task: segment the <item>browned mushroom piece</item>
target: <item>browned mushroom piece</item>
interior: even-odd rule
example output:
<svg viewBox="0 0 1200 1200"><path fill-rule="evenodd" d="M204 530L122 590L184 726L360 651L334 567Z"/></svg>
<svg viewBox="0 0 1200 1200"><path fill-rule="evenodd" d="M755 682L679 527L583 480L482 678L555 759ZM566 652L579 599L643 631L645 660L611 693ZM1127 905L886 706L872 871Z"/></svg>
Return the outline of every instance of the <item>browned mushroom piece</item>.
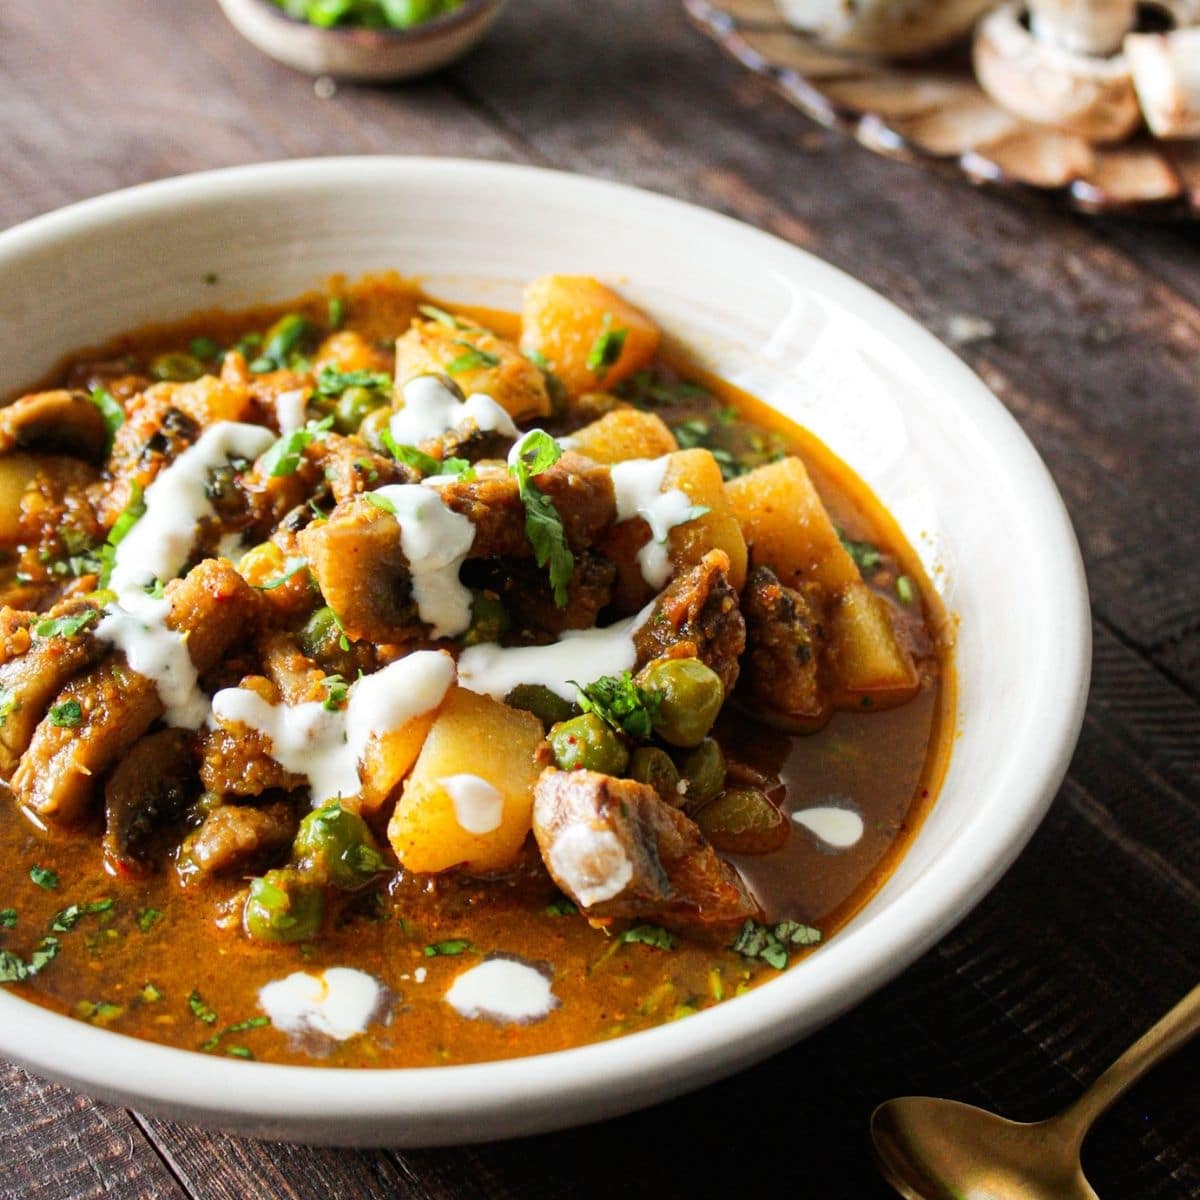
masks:
<svg viewBox="0 0 1200 1200"><path fill-rule="evenodd" d="M1002 5L980 22L974 40L974 66L980 85L995 101L1018 116L1074 134L1095 145L1126 139L1138 127L1142 116L1125 56L1082 53L1059 40L1037 35L1026 23L1027 7L1019 0ZM1102 44L1100 31L1090 31L1090 23L1081 23L1083 43ZM1065 22L1050 27L1061 31ZM1044 5L1047 10L1067 7Z"/></svg>
<svg viewBox="0 0 1200 1200"><path fill-rule="evenodd" d="M104 460L107 452L109 435L104 418L97 405L82 391L59 389L25 396L0 409L0 455L17 450L30 450L67 455L98 464Z"/></svg>
<svg viewBox="0 0 1200 1200"><path fill-rule="evenodd" d="M1168 139L1200 138L1200 27L1191 27L1158 34L1131 33L1124 41L1124 52L1146 123L1156 137Z"/></svg>
<svg viewBox="0 0 1200 1200"><path fill-rule="evenodd" d="M889 59L918 58L949 45L966 35L974 23L992 4L994 0L857 0L856 4L842 0L777 0L788 24L812 34L823 43L839 50Z"/></svg>

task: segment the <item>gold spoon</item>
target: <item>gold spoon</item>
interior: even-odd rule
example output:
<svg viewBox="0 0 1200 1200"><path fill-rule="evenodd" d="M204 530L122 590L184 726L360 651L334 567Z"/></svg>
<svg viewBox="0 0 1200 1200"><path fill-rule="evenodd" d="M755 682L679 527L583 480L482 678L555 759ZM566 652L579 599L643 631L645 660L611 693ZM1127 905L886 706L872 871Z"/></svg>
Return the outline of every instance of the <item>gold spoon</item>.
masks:
<svg viewBox="0 0 1200 1200"><path fill-rule="evenodd" d="M883 1103L872 1114L870 1128L878 1162L886 1179L908 1200L1099 1200L1082 1172L1080 1148L1092 1124L1140 1077L1184 1044L1200 1027L1200 989L1198 985L1111 1065L1074 1104L1052 1119L1030 1124L1011 1122L982 1109L957 1102L925 1097L903 1097Z"/></svg>

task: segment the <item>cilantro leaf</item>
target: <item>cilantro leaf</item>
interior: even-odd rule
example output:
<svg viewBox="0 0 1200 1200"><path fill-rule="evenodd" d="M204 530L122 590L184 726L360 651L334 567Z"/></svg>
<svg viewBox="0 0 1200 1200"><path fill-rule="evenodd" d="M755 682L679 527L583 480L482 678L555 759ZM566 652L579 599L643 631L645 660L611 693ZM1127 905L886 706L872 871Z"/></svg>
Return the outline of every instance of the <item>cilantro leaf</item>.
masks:
<svg viewBox="0 0 1200 1200"><path fill-rule="evenodd" d="M562 451L557 442L544 431L535 429L526 434L510 453L509 471L517 480L520 496L525 509L525 529L539 567L548 567L556 605L561 608L566 606L568 599L568 584L574 572L574 555L567 544L562 520L552 501L535 484L532 477L547 470L560 459Z"/></svg>
<svg viewBox="0 0 1200 1200"><path fill-rule="evenodd" d="M210 1025L215 1024L218 1018L216 1012L210 1008L197 991L194 990L187 998L189 1008L194 1016L199 1020Z"/></svg>
<svg viewBox="0 0 1200 1200"><path fill-rule="evenodd" d="M788 920L769 926L748 919L743 926L732 944L731 949L749 959L759 959L778 970L786 968L789 961L789 948L793 946L809 946L818 944L822 938L820 931L813 927L799 922Z"/></svg>
<svg viewBox="0 0 1200 1200"><path fill-rule="evenodd" d="M29 875L33 883L46 890L55 890L59 883L59 875L53 869L36 865L30 868Z"/></svg>
<svg viewBox="0 0 1200 1200"><path fill-rule="evenodd" d="M70 932L85 915L95 915L109 911L114 907L115 901L110 898L100 900L82 904L72 904L55 915L50 925L51 932Z"/></svg>
<svg viewBox="0 0 1200 1200"><path fill-rule="evenodd" d="M462 329L467 327L464 322L445 310L431 304L418 305L418 311L426 317L450 328Z"/></svg>
<svg viewBox="0 0 1200 1200"><path fill-rule="evenodd" d="M363 497L368 503L377 508L394 516L398 513L394 501L378 492L366 492Z"/></svg>
<svg viewBox="0 0 1200 1200"><path fill-rule="evenodd" d="M343 326L345 318L345 301L340 297L335 296L328 299L327 314L328 323L331 329L338 330Z"/></svg>
<svg viewBox="0 0 1200 1200"><path fill-rule="evenodd" d="M621 937L621 942L629 944L643 944L661 950L670 951L676 947L676 940L673 935L661 927L648 924L643 924L625 930Z"/></svg>
<svg viewBox="0 0 1200 1200"><path fill-rule="evenodd" d="M457 956L472 948L470 941L465 939L449 939L424 946L424 953L425 957L448 956Z"/></svg>
<svg viewBox="0 0 1200 1200"><path fill-rule="evenodd" d="M148 933L153 926L163 915L161 911L153 908L145 908L139 912L136 919L139 929L143 934Z"/></svg>
<svg viewBox="0 0 1200 1200"><path fill-rule="evenodd" d="M440 460L422 451L418 447L405 444L398 444L392 436L390 430L384 429L381 435L381 441L395 460L404 464L424 476L456 476L467 481L475 478L474 468L468 460L456 457Z"/></svg>
<svg viewBox="0 0 1200 1200"><path fill-rule="evenodd" d="M32 629L36 635L43 638L60 637L72 637L98 619L98 614L93 608L77 614L55 618L45 618L35 623Z"/></svg>
<svg viewBox="0 0 1200 1200"><path fill-rule="evenodd" d="M48 713L51 724L58 727L75 728L82 724L82 711L81 706L77 700L69 699L61 703L52 705Z"/></svg>
<svg viewBox="0 0 1200 1200"><path fill-rule="evenodd" d="M332 427L334 422L333 414L319 421L309 421L303 428L282 436L266 452L261 461L268 475L272 477L282 477L294 474L298 468L303 451Z"/></svg>
<svg viewBox="0 0 1200 1200"><path fill-rule="evenodd" d="M348 696L349 686L344 678L339 674L326 675L320 682L326 692L326 696L322 703L323 708L328 711L337 711L346 700Z"/></svg>
<svg viewBox="0 0 1200 1200"><path fill-rule="evenodd" d="M279 576L260 585L254 585L257 590L273 590L283 585L308 566L308 558L301 556L287 558L284 565L284 573Z"/></svg>
<svg viewBox="0 0 1200 1200"><path fill-rule="evenodd" d="M645 739L651 737L653 720L662 701L662 694L647 692L635 683L628 670L618 675L601 677L587 685L575 684L579 691L578 703L583 710L597 715L616 731L625 733L633 737Z"/></svg>
<svg viewBox="0 0 1200 1200"><path fill-rule="evenodd" d="M454 344L464 347L464 352L447 364L445 369L448 374L454 375L482 368L491 368L499 366L501 361L499 357L489 352L483 350L462 339L456 339Z"/></svg>
<svg viewBox="0 0 1200 1200"><path fill-rule="evenodd" d="M847 537L842 530L838 529L837 533L840 541L861 572L870 572L881 562L882 555L878 548L870 542L853 540Z"/></svg>
<svg viewBox="0 0 1200 1200"><path fill-rule="evenodd" d="M912 579L907 575L899 575L895 582L895 589L897 597L903 604L910 605L916 601L916 591Z"/></svg>
<svg viewBox="0 0 1200 1200"><path fill-rule="evenodd" d="M611 329L612 316L607 312L604 317L604 328L594 342L587 359L587 367L596 376L602 376L619 360L629 333L629 328Z"/></svg>
<svg viewBox="0 0 1200 1200"><path fill-rule="evenodd" d="M100 588L107 588L115 562L117 547L146 512L143 486L135 481L131 486L129 500L109 531L105 544L100 551Z"/></svg>
<svg viewBox="0 0 1200 1200"><path fill-rule="evenodd" d="M99 410L103 419L107 433L106 448L106 457L111 451L114 437L118 429L125 423L125 411L121 405L108 390L102 387L94 387L89 395L89 399Z"/></svg>
<svg viewBox="0 0 1200 1200"><path fill-rule="evenodd" d="M16 926L18 918L18 912L13 908L6 908L0 911L0 928L10 929Z"/></svg>
<svg viewBox="0 0 1200 1200"><path fill-rule="evenodd" d="M0 729L4 726L9 716L19 712L22 706L21 701L15 697L8 695L6 689L0 688Z"/></svg>
<svg viewBox="0 0 1200 1200"><path fill-rule="evenodd" d="M256 374L285 368L292 364L294 357L315 332L310 322L300 314L290 313L280 318L271 328L269 338L263 346L261 355L251 363L249 369Z"/></svg>
<svg viewBox="0 0 1200 1200"><path fill-rule="evenodd" d="M564 896L561 896L547 904L544 911L548 915L557 917L572 915L578 912L577 906L570 900Z"/></svg>
<svg viewBox="0 0 1200 1200"><path fill-rule="evenodd" d="M39 973L57 955L59 948L59 940L52 936L46 936L38 943L31 954L28 962L23 961L20 957L10 951L0 950L0 983L21 982Z"/></svg>

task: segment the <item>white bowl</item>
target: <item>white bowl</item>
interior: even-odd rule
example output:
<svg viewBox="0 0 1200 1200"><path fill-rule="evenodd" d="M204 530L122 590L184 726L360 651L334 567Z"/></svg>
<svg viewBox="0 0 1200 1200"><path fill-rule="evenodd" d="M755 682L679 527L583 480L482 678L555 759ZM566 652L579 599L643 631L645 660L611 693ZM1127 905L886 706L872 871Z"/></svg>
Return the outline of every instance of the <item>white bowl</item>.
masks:
<svg viewBox="0 0 1200 1200"><path fill-rule="evenodd" d="M395 82L429 74L465 55L481 41L499 15L504 0L466 0L458 10L408 29L371 29L343 26L323 28L289 16L268 0L217 0L229 20L242 35L265 54L297 70L357 82Z"/></svg>
<svg viewBox="0 0 1200 1200"><path fill-rule="evenodd" d="M425 278L435 295L514 306L523 282L545 271L590 272L614 283L721 371L815 431L863 476L903 525L958 620L959 732L942 794L907 856L885 886L842 932L801 965L750 993L680 1022L584 1048L498 1063L409 1070L331 1070L220 1059L126 1038L52 1013L22 999L19 989L0 989L0 1054L100 1097L172 1117L261 1136L330 1143L432 1145L526 1134L621 1113L682 1092L756 1061L832 1019L898 973L966 914L997 880L1038 825L1066 769L1082 720L1090 663L1090 611L1077 544L1057 491L1035 451L1003 407L957 358L888 302L832 267L790 245L721 216L627 187L528 168L447 160L363 158L252 166L151 184L86 202L0 234L0 396L38 379L65 353L145 322L172 319L214 305L237 307L292 297L339 271L352 276L389 267Z"/></svg>

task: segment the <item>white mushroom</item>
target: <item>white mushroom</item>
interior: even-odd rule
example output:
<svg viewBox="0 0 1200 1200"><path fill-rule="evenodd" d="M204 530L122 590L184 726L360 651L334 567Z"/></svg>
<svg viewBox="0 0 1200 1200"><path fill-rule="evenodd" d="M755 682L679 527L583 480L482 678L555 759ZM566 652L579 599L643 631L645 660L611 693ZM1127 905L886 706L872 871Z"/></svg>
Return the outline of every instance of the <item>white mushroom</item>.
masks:
<svg viewBox="0 0 1200 1200"><path fill-rule="evenodd" d="M1022 20L1024 5L1016 1L999 7L978 25L974 45L974 66L979 83L996 102L1019 116L1078 135L1093 144L1123 140L1138 126L1141 116L1128 65L1122 55L1099 57L1074 52L1036 38Z"/></svg>
<svg viewBox="0 0 1200 1200"><path fill-rule="evenodd" d="M1029 0L1030 26L1034 37L1043 44L1056 46L1075 54L1105 56L1117 53L1124 37L1135 25L1137 13L1137 0Z"/></svg>
<svg viewBox="0 0 1200 1200"><path fill-rule="evenodd" d="M826 44L837 49L884 58L911 58L923 56L965 37L976 20L993 5L994 0L778 0L779 7L789 24L813 35Z"/></svg>
<svg viewBox="0 0 1200 1200"><path fill-rule="evenodd" d="M1154 135L1161 138L1181 138L1200 137L1200 27L1181 28L1166 34L1130 34L1125 39L1124 52L1146 123Z"/></svg>

